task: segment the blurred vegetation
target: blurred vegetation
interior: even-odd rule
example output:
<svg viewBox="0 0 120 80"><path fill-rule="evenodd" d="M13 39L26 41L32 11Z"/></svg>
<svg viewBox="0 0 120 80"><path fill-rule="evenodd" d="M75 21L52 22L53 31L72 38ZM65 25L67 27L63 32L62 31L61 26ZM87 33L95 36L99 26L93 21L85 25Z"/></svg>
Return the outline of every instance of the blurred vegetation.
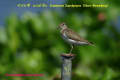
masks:
<svg viewBox="0 0 120 80"><path fill-rule="evenodd" d="M4 80L8 78L8 80L32 80L31 77L6 77L5 75L6 73L10 74L14 73L15 74L44 74L44 76L42 77L38 77L39 79L37 80L60 80L60 72L61 72L60 68L61 64L60 65L61 60L60 56L62 53L66 53L70 51L70 46L61 39L59 32L59 30L57 30L57 26L62 22L66 22L69 27L73 29L86 39L95 43L96 47L92 46L84 46L76 47L73 51L74 54L76 54L76 58L73 61L73 80L120 80L120 62L119 64L120 58L120 30L118 29L120 25L118 26L116 25L120 22L119 18L120 8L117 1L112 1L112 0L108 2L111 3L109 8L65 8L62 10L62 14L55 11L49 11L49 10L41 12L40 14L36 14L29 12L24 13L20 18L17 15L13 14L9 16L4 27L0 27L0 80ZM78 3L76 4L82 3L77 0L75 4ZM68 4L74 1L70 0L72 1L68 1Z"/></svg>

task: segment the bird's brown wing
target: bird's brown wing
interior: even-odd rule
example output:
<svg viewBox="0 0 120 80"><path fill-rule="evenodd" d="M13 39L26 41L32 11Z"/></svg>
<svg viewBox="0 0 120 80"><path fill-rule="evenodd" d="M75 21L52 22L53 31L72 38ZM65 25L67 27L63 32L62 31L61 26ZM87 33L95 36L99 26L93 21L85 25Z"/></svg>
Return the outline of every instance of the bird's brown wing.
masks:
<svg viewBox="0 0 120 80"><path fill-rule="evenodd" d="M67 37L71 39L73 39L77 41L85 42L90 43L88 41L80 37L80 35L70 29L67 29L66 32L65 32Z"/></svg>

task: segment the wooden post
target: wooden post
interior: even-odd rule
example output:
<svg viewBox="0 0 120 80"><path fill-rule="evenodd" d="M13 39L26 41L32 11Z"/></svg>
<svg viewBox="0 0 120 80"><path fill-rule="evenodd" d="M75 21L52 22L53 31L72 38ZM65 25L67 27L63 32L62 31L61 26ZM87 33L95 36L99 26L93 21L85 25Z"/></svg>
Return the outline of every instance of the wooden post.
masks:
<svg viewBox="0 0 120 80"><path fill-rule="evenodd" d="M71 78L72 74L72 60L74 57L74 55L72 54L63 54L61 55L62 59L62 63L61 76L61 80L71 80L72 76Z"/></svg>

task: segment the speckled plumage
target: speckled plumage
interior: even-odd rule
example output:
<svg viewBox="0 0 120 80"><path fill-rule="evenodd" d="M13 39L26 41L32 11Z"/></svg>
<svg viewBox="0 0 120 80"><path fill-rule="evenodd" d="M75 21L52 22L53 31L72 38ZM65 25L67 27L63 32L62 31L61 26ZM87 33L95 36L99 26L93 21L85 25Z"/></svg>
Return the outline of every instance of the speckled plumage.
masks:
<svg viewBox="0 0 120 80"><path fill-rule="evenodd" d="M69 43L75 45L89 45L93 44L89 42L81 37L79 37L81 36L66 26L66 28L65 29L61 29L61 31L60 31L63 39ZM65 24L64 23L64 25L65 25Z"/></svg>
<svg viewBox="0 0 120 80"><path fill-rule="evenodd" d="M63 23L59 25L60 31L61 34L63 39L67 42L73 46L74 45L92 45L92 43L88 41L83 38L78 34L71 29L67 27L68 26L64 23ZM70 52L71 52L71 51L70 50Z"/></svg>

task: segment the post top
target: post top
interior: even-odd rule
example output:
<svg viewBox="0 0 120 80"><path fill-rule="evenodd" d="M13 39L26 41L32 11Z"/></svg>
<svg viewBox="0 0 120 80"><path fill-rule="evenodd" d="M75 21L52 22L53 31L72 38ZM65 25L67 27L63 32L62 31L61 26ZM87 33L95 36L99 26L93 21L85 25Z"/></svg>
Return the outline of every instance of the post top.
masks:
<svg viewBox="0 0 120 80"><path fill-rule="evenodd" d="M62 57L67 58L74 58L75 56L75 54L61 54Z"/></svg>

